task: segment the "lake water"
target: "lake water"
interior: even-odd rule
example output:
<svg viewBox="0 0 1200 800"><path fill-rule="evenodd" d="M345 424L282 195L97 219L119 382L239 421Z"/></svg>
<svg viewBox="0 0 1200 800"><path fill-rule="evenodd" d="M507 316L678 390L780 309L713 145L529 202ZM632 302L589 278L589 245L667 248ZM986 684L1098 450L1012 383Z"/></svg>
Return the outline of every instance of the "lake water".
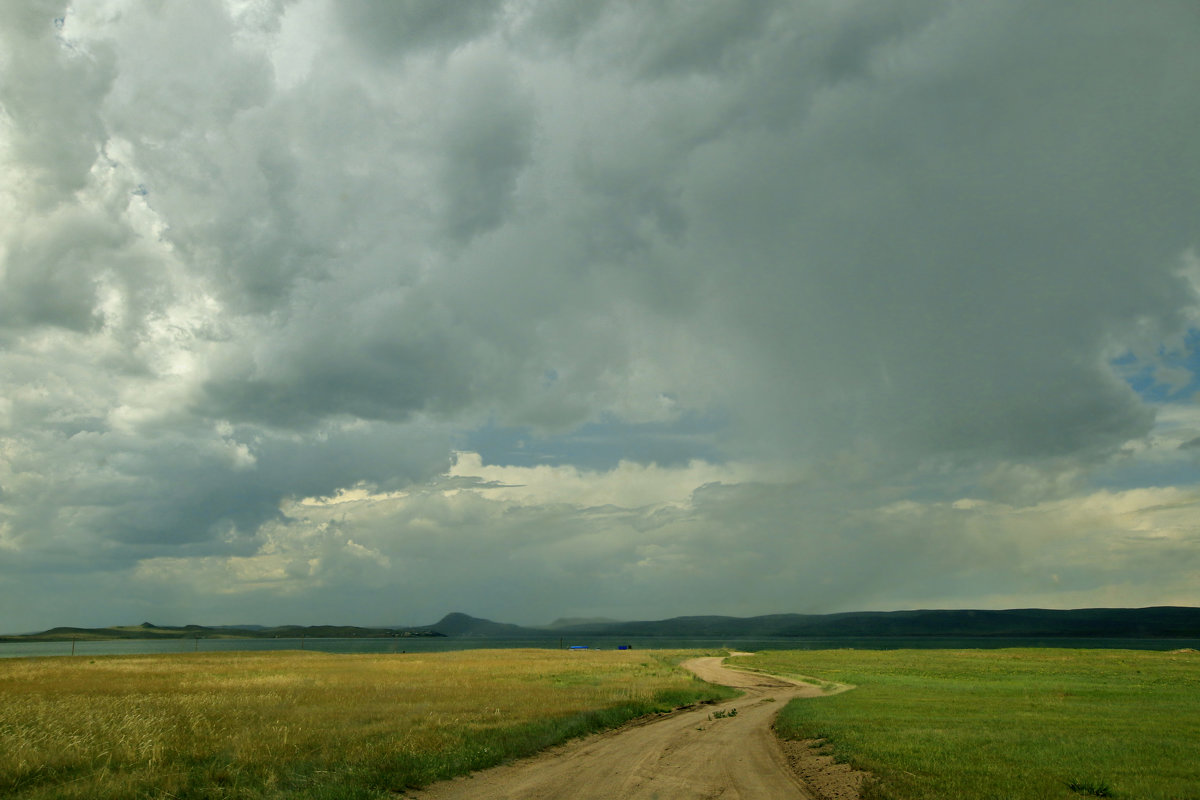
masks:
<svg viewBox="0 0 1200 800"><path fill-rule="evenodd" d="M560 647L585 646L594 649L615 649L620 645L628 645L635 649L711 649L728 648L752 651L771 649L791 650L852 648L857 649L990 649L1016 647L1102 648L1148 650L1200 649L1200 639L1058 638L952 638L930 637L810 638L760 638L756 639L639 637L566 637L559 639L487 639L437 637L433 638L363 638L122 640L0 643L0 657L32 657L71 656L73 647L76 656L273 650L306 650L336 653L413 653L478 649L523 648L556 649Z"/></svg>

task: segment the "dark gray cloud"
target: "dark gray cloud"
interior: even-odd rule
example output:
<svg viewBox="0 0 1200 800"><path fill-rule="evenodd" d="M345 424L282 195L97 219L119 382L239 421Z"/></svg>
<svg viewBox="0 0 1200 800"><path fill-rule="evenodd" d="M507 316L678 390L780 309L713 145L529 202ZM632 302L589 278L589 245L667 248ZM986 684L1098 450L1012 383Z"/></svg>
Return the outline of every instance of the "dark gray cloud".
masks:
<svg viewBox="0 0 1200 800"><path fill-rule="evenodd" d="M652 79L699 73L716 73L743 67L752 57L767 24L778 4L748 1L724 3L716 2L688 3L667 1L648 4L641 8L610 6L610 10L618 9L619 24L630 34L632 61L642 76Z"/></svg>
<svg viewBox="0 0 1200 800"><path fill-rule="evenodd" d="M450 51L488 32L504 6L487 0L465 0L453 3L424 3L419 0L400 0L383 4L361 0L335 4L335 14L353 40L364 45L376 54L387 56L402 55L409 52L442 49Z"/></svg>
<svg viewBox="0 0 1200 800"><path fill-rule="evenodd" d="M6 14L7 23L0 37L5 49L3 74L0 78L0 103L3 107L6 125L6 146L14 163L35 183L24 191L24 201L44 209L58 201L63 195L83 188L103 140L103 125L97 113L97 99L109 91L118 73L112 48L102 44L84 53L64 42L59 33L65 3L51 1L16 3Z"/></svg>
<svg viewBox="0 0 1200 800"><path fill-rule="evenodd" d="M1182 46L1163 47L1150 67L1157 93L1123 92L1144 40L1129 34L1117 15L1092 17L1064 44L1044 28L1031 33L1012 5L986 11L955 6L912 37L879 48L873 73L815 94L802 121L784 134L761 133L708 158L714 173L695 200L707 249L738 268L718 272L733 330L750 333L774 357L764 368L773 371L788 360L799 367L789 380L755 383L783 393L769 418L776 421L785 405L800 409L794 418L807 426L806 404L848 426L891 429L908 446L996 450L1022 455L1111 447L1146 430L1150 420L1134 394L1112 377L1102 355L1113 339L1142 321L1175 328L1195 296L1176 271L1197 233L1188 211L1198 199L1172 175L1197 169L1195 149L1179 137L1173 122L1182 111L1177 84L1199 66ZM1056 7L1063 27L1078 19L1072 8ZM1169 7L1157 24L1171 25Z"/></svg>
<svg viewBox="0 0 1200 800"><path fill-rule="evenodd" d="M102 217L74 208L64 210L50 219L44 229L16 233L9 242L8 260L9 266L4 275L4 288L0 309L6 327L23 328L40 325L56 326L83 332L94 330L102 321L97 308L97 263L108 260L109 251L120 246L129 234Z"/></svg>
<svg viewBox="0 0 1200 800"><path fill-rule="evenodd" d="M528 164L532 151L535 126L534 108L530 98L525 96L505 58L483 54L456 76L444 102L445 149L444 182L449 232L457 238L465 239L494 228L502 222L510 208L518 176Z"/></svg>
<svg viewBox="0 0 1200 800"><path fill-rule="evenodd" d="M0 34L0 201L14 212L0 220L0 550L11 570L85 570L89 562L130 580L151 604L176 586L181 613L206 598L244 596L280 613L317 600L350 613L364 584L401 599L429 593L431 617L478 585L507 595L500 607L531 621L594 573L573 613L632 615L696 611L694 587L733 573L758 589L732 612L805 609L1035 597L1097 599L1125 565L1144 582L1126 596L1150 599L1146 576L1194 535L1161 507L1184 507L1195 480L1193 400L1148 394L1137 374L1189 387L1200 269L1199 46L1190 3L984 3L449 3L211 2L149 5L103 4L19 4ZM1083 557L1095 536L1137 537L1118 521L1128 512L1168 539ZM540 576L537 596L487 572L499 562ZM475 472L446 477L454 447L484 451ZM1053 519L1046 554L1035 553L1033 508ZM644 487L597 497L585 484ZM1053 559L1083 558L1075 570L1051 569ZM503 465L547 472L482 475ZM300 500L362 493L329 506ZM1183 585L1181 565L1161 586ZM622 602L608 586L634 586Z"/></svg>

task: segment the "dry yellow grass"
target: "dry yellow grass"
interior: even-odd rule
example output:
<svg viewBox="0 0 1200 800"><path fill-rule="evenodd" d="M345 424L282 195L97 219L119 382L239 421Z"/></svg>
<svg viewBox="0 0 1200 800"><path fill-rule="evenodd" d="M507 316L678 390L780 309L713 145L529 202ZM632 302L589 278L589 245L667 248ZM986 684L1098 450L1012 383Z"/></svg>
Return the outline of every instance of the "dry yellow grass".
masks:
<svg viewBox="0 0 1200 800"><path fill-rule="evenodd" d="M417 655L336 655L316 653L246 652L147 656L0 660L0 796L21 798L188 797L371 797L528 753L561 739L645 713L720 693L675 669L661 654L625 651L590 652L479 650Z"/></svg>

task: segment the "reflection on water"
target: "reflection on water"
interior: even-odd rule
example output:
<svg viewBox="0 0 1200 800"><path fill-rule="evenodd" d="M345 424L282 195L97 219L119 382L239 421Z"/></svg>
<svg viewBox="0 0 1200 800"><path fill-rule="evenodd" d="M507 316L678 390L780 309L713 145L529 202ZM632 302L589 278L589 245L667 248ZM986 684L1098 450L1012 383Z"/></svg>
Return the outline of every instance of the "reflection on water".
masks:
<svg viewBox="0 0 1200 800"><path fill-rule="evenodd" d="M1200 649L1200 639L1056 638L967 638L957 637L779 638L738 639L734 638L602 637L577 637L521 639L437 638L184 639L158 640L124 640L0 643L0 657L71 656L109 655L272 650L306 650L335 653L407 653L448 651L472 649L528 648L555 649L577 646L608 650L627 644L636 649L713 649L726 648L753 651L771 649L954 649L1028 647L1102 648L1147 650Z"/></svg>

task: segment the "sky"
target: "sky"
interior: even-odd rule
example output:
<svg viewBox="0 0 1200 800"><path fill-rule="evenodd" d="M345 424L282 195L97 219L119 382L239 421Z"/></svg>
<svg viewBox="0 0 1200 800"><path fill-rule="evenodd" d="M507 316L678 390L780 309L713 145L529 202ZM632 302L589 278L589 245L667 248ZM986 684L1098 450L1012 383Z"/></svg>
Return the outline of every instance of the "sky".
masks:
<svg viewBox="0 0 1200 800"><path fill-rule="evenodd" d="M721 0L436 2L347 0L7 0L0 32L0 633L129 623L428 625L452 610L523 625L594 616L622 619L906 609L1200 605L1200 14L1194 1Z"/></svg>

